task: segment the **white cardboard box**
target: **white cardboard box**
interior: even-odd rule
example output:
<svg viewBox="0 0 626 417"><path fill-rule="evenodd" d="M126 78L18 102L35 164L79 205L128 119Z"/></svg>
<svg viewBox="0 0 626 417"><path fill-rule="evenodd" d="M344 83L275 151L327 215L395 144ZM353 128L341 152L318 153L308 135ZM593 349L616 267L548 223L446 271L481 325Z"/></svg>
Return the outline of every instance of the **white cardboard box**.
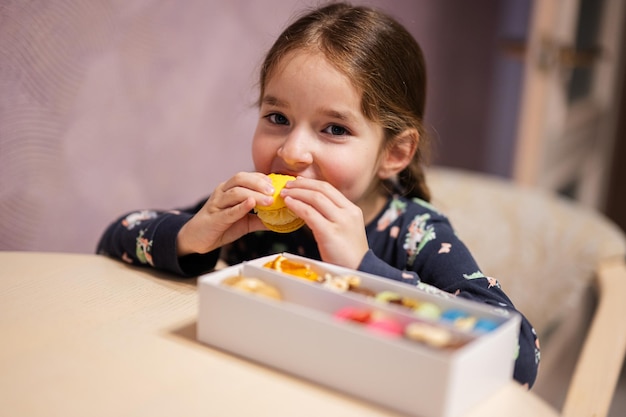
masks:
<svg viewBox="0 0 626 417"><path fill-rule="evenodd" d="M388 312L404 324L417 319L408 309L393 305L382 305L360 294L334 292L316 283L261 267L268 261L274 259L274 255L223 269L199 277L199 292L198 339L202 342L406 414L425 417L457 417L486 398L511 379L521 317L516 313L502 314L485 305L453 297L443 297L401 283L288 254L283 255L308 263L317 269L341 275L350 274L360 276L364 287L379 291L387 289L418 300L432 302L443 308L458 308L478 317L489 318L499 323L497 329L474 337L469 343L455 350L436 349L405 339L391 339L372 333L356 323L336 321L331 314L345 306L363 307L367 306ZM238 274L259 278L278 287L283 296L283 301L269 300L219 284L223 279Z"/></svg>

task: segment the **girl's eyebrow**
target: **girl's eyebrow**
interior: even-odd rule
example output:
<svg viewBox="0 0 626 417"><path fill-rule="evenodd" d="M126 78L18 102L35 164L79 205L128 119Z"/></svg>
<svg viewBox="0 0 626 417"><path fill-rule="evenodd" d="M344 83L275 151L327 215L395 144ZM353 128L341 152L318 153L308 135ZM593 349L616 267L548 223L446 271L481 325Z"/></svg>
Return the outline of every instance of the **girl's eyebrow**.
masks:
<svg viewBox="0 0 626 417"><path fill-rule="evenodd" d="M269 95L265 95L262 100L262 104L266 104L271 106L287 108L290 106L287 102L281 100L274 96Z"/></svg>
<svg viewBox="0 0 626 417"><path fill-rule="evenodd" d="M357 121L356 120L356 118L349 112L341 112L336 110L330 109L321 109L320 113L329 117L337 119L348 123Z"/></svg>

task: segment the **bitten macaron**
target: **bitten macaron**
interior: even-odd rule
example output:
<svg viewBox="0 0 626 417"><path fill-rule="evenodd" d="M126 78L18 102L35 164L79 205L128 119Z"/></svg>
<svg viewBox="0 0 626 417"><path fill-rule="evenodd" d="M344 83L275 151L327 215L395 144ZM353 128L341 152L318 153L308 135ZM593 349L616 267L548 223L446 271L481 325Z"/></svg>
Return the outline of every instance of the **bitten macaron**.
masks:
<svg viewBox="0 0 626 417"><path fill-rule="evenodd" d="M287 182L297 179L293 176L273 173L268 175L271 179L274 188L274 192L273 196L274 200L273 204L269 206L263 206L257 205L254 210L265 226L270 230L281 233L290 233L300 228L305 224L303 220L299 218L285 206L284 200L280 195L281 190L283 189Z"/></svg>

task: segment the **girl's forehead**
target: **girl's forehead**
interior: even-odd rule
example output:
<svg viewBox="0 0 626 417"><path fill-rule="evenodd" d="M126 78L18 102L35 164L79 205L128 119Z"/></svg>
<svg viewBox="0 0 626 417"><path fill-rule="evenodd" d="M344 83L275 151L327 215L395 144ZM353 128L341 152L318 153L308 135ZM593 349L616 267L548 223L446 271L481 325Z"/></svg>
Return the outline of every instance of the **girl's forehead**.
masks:
<svg viewBox="0 0 626 417"><path fill-rule="evenodd" d="M300 68L304 66L314 66L319 73L333 73L337 74L344 79L348 87L352 89L360 98L362 90L354 81L344 68L339 67L320 50L314 47L307 47L294 50L287 53L278 60L275 65L267 75L264 88L273 80L289 71L294 69L294 65Z"/></svg>
<svg viewBox="0 0 626 417"><path fill-rule="evenodd" d="M277 62L269 77L276 75L284 71L294 65L299 65L316 63L318 65L325 64L334 68L332 64L322 52L316 49L308 48L304 49L300 48L289 52L282 56Z"/></svg>

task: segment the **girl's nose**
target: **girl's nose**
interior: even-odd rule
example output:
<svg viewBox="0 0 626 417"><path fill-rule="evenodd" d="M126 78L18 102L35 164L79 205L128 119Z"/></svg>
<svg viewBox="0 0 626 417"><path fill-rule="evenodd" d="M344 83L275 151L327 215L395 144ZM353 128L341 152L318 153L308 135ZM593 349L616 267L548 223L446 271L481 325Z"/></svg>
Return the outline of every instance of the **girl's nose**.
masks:
<svg viewBox="0 0 626 417"><path fill-rule="evenodd" d="M311 132L307 132L303 129L293 129L278 150L277 155L284 161L286 165L295 169L300 169L313 163L313 151L312 146L313 144Z"/></svg>

